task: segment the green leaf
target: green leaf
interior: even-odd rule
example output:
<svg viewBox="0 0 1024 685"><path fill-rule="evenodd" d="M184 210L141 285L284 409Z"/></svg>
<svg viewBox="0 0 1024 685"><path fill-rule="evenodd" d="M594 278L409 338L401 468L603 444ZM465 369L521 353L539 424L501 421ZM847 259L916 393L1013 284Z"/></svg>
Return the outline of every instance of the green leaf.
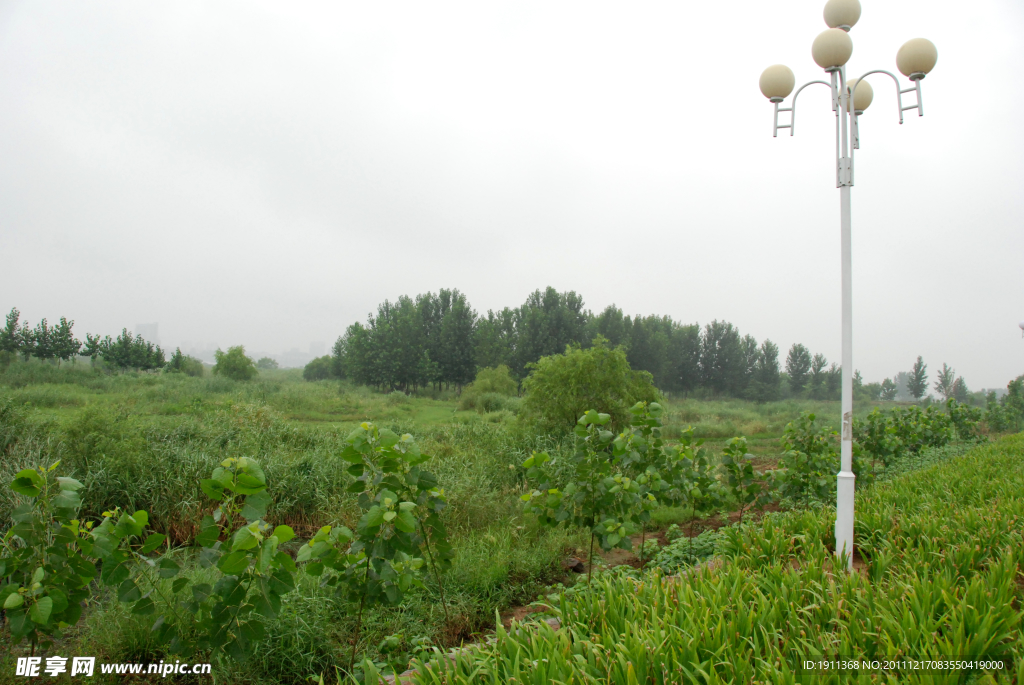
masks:
<svg viewBox="0 0 1024 685"><path fill-rule="evenodd" d="M73 478L67 477L57 477L57 481L61 490L70 491L76 491L81 489L85 486L80 482Z"/></svg>
<svg viewBox="0 0 1024 685"><path fill-rule="evenodd" d="M217 566L225 575L236 575L244 571L249 566L249 558L245 551L236 551L225 555L218 561Z"/></svg>
<svg viewBox="0 0 1024 685"><path fill-rule="evenodd" d="M172 592L176 594L180 592L185 587L189 584L189 580L186 578L178 578L173 582L172 587Z"/></svg>
<svg viewBox="0 0 1024 685"><path fill-rule="evenodd" d="M203 527L201 531L195 538L195 543L203 547L210 547L216 543L220 534L220 529L215 525L208 525L210 526Z"/></svg>
<svg viewBox="0 0 1024 685"><path fill-rule="evenodd" d="M138 535L142 533L141 529L148 525L148 513L143 510L137 510L132 516L135 522L140 528L139 532L133 534Z"/></svg>
<svg viewBox="0 0 1024 685"><path fill-rule="evenodd" d="M148 596L139 600L133 607L131 613L135 615L150 615L154 613L156 608L154 602Z"/></svg>
<svg viewBox="0 0 1024 685"><path fill-rule="evenodd" d="M371 527L380 526L384 521L384 516L385 510L377 505L375 505L369 509L363 517L362 523L367 527Z"/></svg>
<svg viewBox="0 0 1024 685"><path fill-rule="evenodd" d="M393 511L388 511L383 514L383 520L388 523L389 523L395 519L397 515L397 513Z"/></svg>
<svg viewBox="0 0 1024 685"><path fill-rule="evenodd" d="M289 541L295 537L295 533L292 528L286 525L279 525L274 530L272 536L277 537L279 544L283 544Z"/></svg>
<svg viewBox="0 0 1024 685"><path fill-rule="evenodd" d="M379 436L380 446L384 449L389 449L398 443L400 439L398 435L389 429L383 429L379 431Z"/></svg>
<svg viewBox="0 0 1024 685"><path fill-rule="evenodd" d="M24 599L22 595L16 592L8 595L2 607L6 610L16 609L24 604Z"/></svg>
<svg viewBox="0 0 1024 685"><path fill-rule="evenodd" d="M166 579L173 578L180 572L181 568L176 562L169 558L165 557L159 561L158 565L160 577Z"/></svg>
<svg viewBox="0 0 1024 685"><path fill-rule="evenodd" d="M142 547L138 550L140 554L147 554L153 551L161 545L166 539L165 535L153 533L147 537Z"/></svg>
<svg viewBox="0 0 1024 685"><path fill-rule="evenodd" d="M14 481L10 485L11 489L20 494L29 497L35 497L39 495L42 489L44 482L38 472L32 469L25 469L16 474Z"/></svg>
<svg viewBox="0 0 1024 685"><path fill-rule="evenodd" d="M222 483L212 479L202 479L200 482L200 486L203 492L211 499L218 501L222 501L225 496L225 489Z"/></svg>
<svg viewBox="0 0 1024 685"><path fill-rule="evenodd" d="M142 596L141 591L133 580L127 578L118 588L118 599L122 602L133 602L139 600Z"/></svg>
<svg viewBox="0 0 1024 685"><path fill-rule="evenodd" d="M38 599L29 612L29 617L33 622L44 626L49 620L53 606L53 600L49 597L44 596Z"/></svg>
<svg viewBox="0 0 1024 685"><path fill-rule="evenodd" d="M415 531L416 525L416 519L409 510L403 510L398 515L395 521L395 527L399 530L406 533L411 533Z"/></svg>
<svg viewBox="0 0 1024 685"><path fill-rule="evenodd" d="M244 505L241 510L241 515L249 522L261 519L266 515L266 511L272 500L269 494L264 491L259 491L246 497Z"/></svg>
<svg viewBox="0 0 1024 685"><path fill-rule="evenodd" d="M251 549L257 546L258 541L249 527L242 527L236 532L232 541L232 550L246 550Z"/></svg>

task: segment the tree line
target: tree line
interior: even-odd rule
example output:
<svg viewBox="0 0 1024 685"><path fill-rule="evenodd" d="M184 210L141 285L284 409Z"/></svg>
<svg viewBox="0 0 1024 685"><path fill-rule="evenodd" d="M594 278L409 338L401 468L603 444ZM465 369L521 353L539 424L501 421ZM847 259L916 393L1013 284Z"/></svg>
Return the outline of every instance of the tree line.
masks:
<svg viewBox="0 0 1024 685"><path fill-rule="evenodd" d="M45 318L32 328L27 320L22 322L19 310L13 307L6 317L5 325L0 331L0 357L6 364L20 355L26 361L33 357L45 361L56 362L58 367L62 361L74 361L79 356L89 357L94 365L98 357L115 368L146 370L163 368L166 362L164 352L159 346L147 341L140 335L133 336L126 328L115 338L87 333L85 344L75 337L73 331L74 321L61 317L58 324L50 326Z"/></svg>
<svg viewBox="0 0 1024 685"><path fill-rule="evenodd" d="M352 323L334 345L331 355L312 361L306 378L338 377L387 390L410 391L421 387L460 388L473 380L478 369L507 365L516 381L522 381L541 358L565 352L567 346L589 348L600 335L613 347L622 347L632 369L649 372L658 388L671 393L742 397L767 402L786 395L838 400L841 385L838 365L796 343L789 351L783 370L778 348L770 339L759 342L751 335L742 335L734 324L716 320L704 325L678 322L667 316L629 316L613 304L596 314L584 308L583 298L574 291L558 292L552 287L532 292L521 306L478 314L459 290L445 290L382 302L364 323Z"/></svg>

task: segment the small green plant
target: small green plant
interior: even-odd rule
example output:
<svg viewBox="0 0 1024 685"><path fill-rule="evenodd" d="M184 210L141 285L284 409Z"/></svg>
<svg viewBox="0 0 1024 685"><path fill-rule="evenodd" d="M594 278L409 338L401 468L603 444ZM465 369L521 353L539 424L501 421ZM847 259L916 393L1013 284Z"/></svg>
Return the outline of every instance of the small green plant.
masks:
<svg viewBox="0 0 1024 685"><path fill-rule="evenodd" d="M677 573L680 569L698 564L715 555L717 543L721 536L720 532L716 530L706 530L695 538L679 539L660 549L652 562L666 573Z"/></svg>
<svg viewBox="0 0 1024 685"><path fill-rule="evenodd" d="M423 574L432 569L448 621L447 605L440 573L450 567L455 554L440 516L447 503L434 475L420 466L430 458L421 452L410 434L399 435L370 423L363 423L349 435L340 457L350 464L349 473L356 479L348 490L358 495L358 503L363 512L355 532L345 527L324 526L298 553L298 561L307 561L306 572L316 577L331 571L322 582L335 588L338 595L358 605L357 622L349 665L352 673L364 609L375 604L398 605L413 586L423 587Z"/></svg>
<svg viewBox="0 0 1024 685"><path fill-rule="evenodd" d="M564 522L590 530L589 567L593 566L593 545L596 540L602 549L609 550L617 547L628 550L632 547L631 535L638 531L641 484L624 473L622 458L628 452L621 446L616 450L614 434L604 428L612 420L610 415L590 410L580 417L575 430L578 441L567 471L562 471L546 452L535 453L524 462L528 478L539 485L522 496L526 512L535 515L542 526L555 526ZM572 474L568 482L560 485L558 481L567 472Z"/></svg>
<svg viewBox="0 0 1024 685"><path fill-rule="evenodd" d="M947 402L948 414L956 435L959 440L970 443L977 442L981 437L978 432L978 424L981 420L982 410L960 402L951 397Z"/></svg>
<svg viewBox="0 0 1024 685"><path fill-rule="evenodd" d="M54 476L59 461L47 467L21 470L10 485L11 489L29 500L13 511L13 525L0 541L0 603L7 617L8 628L15 644L28 639L34 653L37 646L48 648L54 639L59 639L63 631L77 623L82 613L82 602L90 598L89 584L97 574L95 564L87 555L90 548L89 524L82 525L76 517L82 503L78 491L84 486L76 479Z"/></svg>
<svg viewBox="0 0 1024 685"><path fill-rule="evenodd" d="M866 418L864 423L854 421L854 437L857 444L872 458L872 471L877 461L881 461L887 467L904 453L905 449L902 439L894 422L885 414L884 415L876 407Z"/></svg>
<svg viewBox="0 0 1024 685"><path fill-rule="evenodd" d="M780 462L781 468L773 472L774 485L781 496L798 501L814 500L827 501L834 495L834 478L839 466L839 457L834 444L835 433L816 426L816 415L808 413L787 425L781 442L784 452Z"/></svg>
<svg viewBox="0 0 1024 685"><path fill-rule="evenodd" d="M752 464L753 456L748 453L746 438L736 437L728 441L723 451L721 463L724 472L728 495L739 505L739 519L742 523L743 512L753 505L763 503L768 501L770 494L758 480Z"/></svg>

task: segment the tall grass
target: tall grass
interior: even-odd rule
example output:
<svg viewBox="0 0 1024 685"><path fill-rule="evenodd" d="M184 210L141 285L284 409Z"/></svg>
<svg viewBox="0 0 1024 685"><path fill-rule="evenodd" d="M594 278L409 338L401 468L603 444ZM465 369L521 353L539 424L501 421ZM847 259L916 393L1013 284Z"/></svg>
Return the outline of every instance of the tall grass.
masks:
<svg viewBox="0 0 1024 685"><path fill-rule="evenodd" d="M877 486L858 497L857 538L864 571L849 573L837 568L832 550L834 512L827 508L767 516L762 522L724 530L727 559L722 569L708 568L682 576L608 577L598 581L593 591L565 595L553 609L565 628L557 634L543 624L533 631L498 633L498 639L451 662L442 659L416 677L416 683L548 683L807 682L811 676L797 672L800 660L829 657L940 659L962 657L1002 657L1010 667L987 682L1020 682L1024 674L1024 615L1018 610L1024 597L1024 436L1019 435ZM963 682L964 674L924 674L903 671L899 682ZM872 673L816 674L814 683L874 682Z"/></svg>

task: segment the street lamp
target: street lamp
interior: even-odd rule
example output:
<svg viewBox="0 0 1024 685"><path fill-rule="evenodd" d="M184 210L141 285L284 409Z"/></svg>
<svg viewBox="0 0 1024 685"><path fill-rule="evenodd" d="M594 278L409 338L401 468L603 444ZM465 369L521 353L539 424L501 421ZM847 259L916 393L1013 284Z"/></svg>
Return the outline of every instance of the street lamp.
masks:
<svg viewBox="0 0 1024 685"><path fill-rule="evenodd" d="M806 83L796 91L789 107L779 107L793 91L795 84L794 72L784 65L773 65L763 71L759 84L761 91L774 105L773 137L777 137L779 129L788 129L792 137L795 129L796 99L804 88L816 84L828 85L832 94L832 108L836 117L836 185L840 189L842 284L842 401L841 468L837 476L836 555L847 555L848 568L852 568L854 544L854 476L852 469L852 374L851 213L850 190L854 182L853 150L859 149L859 118L872 102L874 94L870 84L864 78L873 74L885 74L893 79L896 89L899 123L903 124L903 111L917 109L919 116L923 116L921 82L937 62L937 48L929 41L920 37L910 40L899 49L896 58L898 70L911 81L911 87L903 89L896 75L884 70L870 70L859 78L847 81L845 67L853 52L853 43L848 33L862 15L859 0L827 0L822 17L829 28L816 37L812 45L812 59L830 75L830 81L819 80ZM913 91L917 103L904 107L902 97ZM779 112L789 112L789 123L779 124Z"/></svg>

